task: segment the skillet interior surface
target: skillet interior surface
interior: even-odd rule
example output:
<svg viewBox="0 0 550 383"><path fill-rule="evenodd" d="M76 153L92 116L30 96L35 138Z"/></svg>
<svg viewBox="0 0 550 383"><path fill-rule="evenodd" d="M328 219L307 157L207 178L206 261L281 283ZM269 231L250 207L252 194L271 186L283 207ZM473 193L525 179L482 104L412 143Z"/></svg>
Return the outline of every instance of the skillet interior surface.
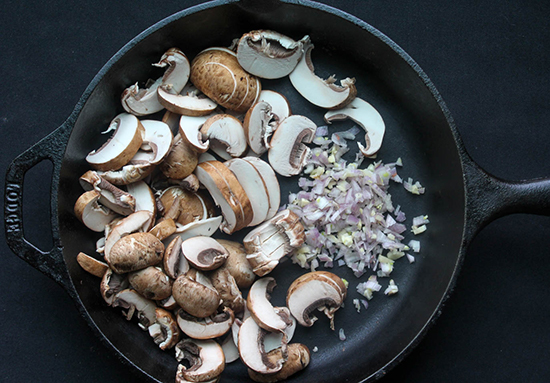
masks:
<svg viewBox="0 0 550 383"><path fill-rule="evenodd" d="M329 331L327 319L323 318L312 328L298 328L294 340L319 349L313 356L307 372L296 376L295 381L358 381L373 375L401 354L429 322L445 295L460 257L464 219L464 189L460 156L448 119L432 88L398 49L390 46L388 40L365 24L301 5L285 4L262 13L250 12L233 3L211 8L206 7L194 13L182 12L165 21L162 27L146 31L136 44L131 43L105 73L82 109L71 135L61 170L59 193L59 221L65 259L75 288L83 306L101 333L128 360L158 381L173 381L177 364L172 353L165 353L156 348L147 334L125 320L118 311L107 307L99 294L97 279L85 273L76 263L75 256L79 251L93 253L97 237L75 219L72 208L81 191L77 177L89 169L84 160L86 153L100 146L104 138L100 134L114 116L122 111L119 100L122 90L132 83L158 77L161 73L151 66L170 47L177 46L191 58L202 49L211 46L229 46L232 39L254 29L273 29L297 39L308 33L314 43L313 59L317 74L323 77L335 73L338 78L355 77L359 96L377 108L386 122L386 138L377 159L387 163L402 158L405 167L397 169L402 177L418 180L428 189L424 196L414 196L404 191L402 186L394 183L390 189L395 205L400 205L407 214L407 225L416 215L429 214L429 229L422 237L422 252L411 266L405 259L398 260L392 277L400 287L400 293L390 298L380 293L369 304L369 310L357 314L350 300L361 297L354 292L357 283L366 280L370 272L358 280L342 267L335 272L351 282L346 306L336 314L336 332ZM308 116L319 125L323 125L323 111L309 104L299 96L286 79L262 82L264 88L280 91L289 99L293 113ZM272 273L278 284L273 295L273 304L284 305L284 296L290 283L304 271L287 261ZM241 382L247 373L240 362L227 366L223 376L224 381ZM297 179L280 179L284 204L289 191L297 191ZM350 120L332 125L330 132L344 130L354 125ZM344 343L337 338L340 327L344 329L347 338ZM241 240L244 233L240 233L231 239ZM413 237L409 232L404 243ZM384 289L388 282L386 278L382 283Z"/></svg>

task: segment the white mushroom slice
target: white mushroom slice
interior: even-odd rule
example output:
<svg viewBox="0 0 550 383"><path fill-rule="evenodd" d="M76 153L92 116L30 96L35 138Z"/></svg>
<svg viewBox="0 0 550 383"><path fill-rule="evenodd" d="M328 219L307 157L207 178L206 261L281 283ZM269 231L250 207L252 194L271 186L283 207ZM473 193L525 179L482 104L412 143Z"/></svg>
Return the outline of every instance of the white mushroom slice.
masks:
<svg viewBox="0 0 550 383"><path fill-rule="evenodd" d="M218 106L216 103L205 96L193 86L186 87L180 94L174 92L171 86L167 85L168 86L160 86L157 91L160 103L168 110L181 115L192 116L203 116L212 113Z"/></svg>
<svg viewBox="0 0 550 383"><path fill-rule="evenodd" d="M334 314L341 306L346 295L346 288L341 278L331 273L327 272L316 271L305 274L295 280L288 289L286 301L291 313L302 326L311 327L317 318L311 314L316 309L323 312L330 320L330 327L334 331ZM331 283L326 279L331 278Z"/></svg>
<svg viewBox="0 0 550 383"><path fill-rule="evenodd" d="M246 366L255 371L264 374L269 374L274 373L280 370L284 362L283 358L275 361L271 361L267 359L264 347L264 338L268 332L264 330L250 317L250 318L245 319L240 327L238 335L238 346L241 359Z"/></svg>
<svg viewBox="0 0 550 383"><path fill-rule="evenodd" d="M143 211L143 210L151 212L152 216L156 216L157 211L155 199L152 191L150 187L143 181L139 181L134 183L131 183L126 186L128 193L134 196L136 204L135 205L135 211ZM147 232L152 226L146 228ZM151 224L154 222L151 220Z"/></svg>
<svg viewBox="0 0 550 383"><path fill-rule="evenodd" d="M311 52L314 46L310 41L304 43L304 53L302 58L294 70L289 76L291 82L295 89L305 98L314 105L327 109L336 109L344 107L351 102L357 93L355 85L355 79L346 78L340 81L341 86L336 85L336 79L332 76L324 80L314 74L314 67L311 58Z"/></svg>
<svg viewBox="0 0 550 383"><path fill-rule="evenodd" d="M274 127L270 123L273 117L271 105L264 101L259 101L254 104L247 112L244 119L243 126L247 142L253 152L260 155L266 152L268 148L269 139L274 131Z"/></svg>
<svg viewBox="0 0 550 383"><path fill-rule="evenodd" d="M198 271L191 269L187 274L180 274L173 284L172 289L172 295L180 307L184 309L189 314L196 317L203 318L213 315L217 310L221 302L219 294L214 288L206 276Z"/></svg>
<svg viewBox="0 0 550 383"><path fill-rule="evenodd" d="M153 120L142 120L141 122L144 128L145 133L142 141L148 145L152 153L149 163L153 165L157 165L165 159L169 152L171 147L173 138L174 138L169 126L164 122Z"/></svg>
<svg viewBox="0 0 550 383"><path fill-rule="evenodd" d="M300 173L310 157L310 149L303 143L310 143L314 136L317 127L311 120L304 116L292 115L282 121L273 135L270 142L270 148L268 152L269 163L276 172L283 176L289 177Z"/></svg>
<svg viewBox="0 0 550 383"><path fill-rule="evenodd" d="M198 318L190 315L182 309L178 310L177 317L177 322L181 330L188 336L194 339L212 339L220 337L227 333L229 331L234 320L234 314L232 310L226 307L223 312L215 314L205 318Z"/></svg>
<svg viewBox="0 0 550 383"><path fill-rule="evenodd" d="M109 223L119 216L108 208L99 204L100 193L95 190L84 192L77 200L74 207L75 215L83 224L91 230L97 232L102 232Z"/></svg>
<svg viewBox="0 0 550 383"><path fill-rule="evenodd" d="M81 252L76 256L77 261L82 268L89 273L100 278L104 276L109 267L106 263L100 261L82 252Z"/></svg>
<svg viewBox="0 0 550 383"><path fill-rule="evenodd" d="M106 132L114 130L112 136L98 149L91 152L86 156L86 160L93 168L103 171L118 169L129 162L139 149L143 140L144 129L141 123L135 116L125 113L121 113L112 120Z"/></svg>
<svg viewBox="0 0 550 383"><path fill-rule="evenodd" d="M198 159L198 163L200 163L210 161L215 161L217 160L216 157L211 154L207 152L205 152L200 155Z"/></svg>
<svg viewBox="0 0 550 383"><path fill-rule="evenodd" d="M276 285L275 279L271 277L267 277L256 280L250 289L247 299L247 307L249 310L251 315L259 326L268 331L273 332L282 332L292 324L288 310L279 310L276 312L270 301L270 295Z"/></svg>
<svg viewBox="0 0 550 383"><path fill-rule="evenodd" d="M246 139L244 129L242 124L239 120L232 116L227 114L219 114L209 118L201 127L200 132L210 141L210 149L212 150L221 157L225 159L233 157L239 157L244 153L247 147Z"/></svg>
<svg viewBox="0 0 550 383"><path fill-rule="evenodd" d="M204 271L213 270L217 268L223 264L229 255L226 249L214 239L208 236L195 236L197 237L190 238L182 242L181 248L185 257L196 269Z"/></svg>
<svg viewBox="0 0 550 383"><path fill-rule="evenodd" d="M161 308L157 308L155 311L156 317L156 323L148 327L148 332L160 349L165 350L172 348L177 344L180 338L180 331L176 321L171 313Z"/></svg>
<svg viewBox="0 0 550 383"><path fill-rule="evenodd" d="M221 346L216 342L212 340L198 340L186 339L176 344L176 359L180 362L185 359L191 367L187 368L179 363L175 382L182 382L186 381L197 382L206 382L210 380L214 380L221 374L225 367L225 358Z"/></svg>
<svg viewBox="0 0 550 383"><path fill-rule="evenodd" d="M119 292L129 287L129 282L125 275L115 273L112 269L108 268L105 273L100 284L100 292L103 298L108 305L111 306L113 302L115 295Z"/></svg>
<svg viewBox="0 0 550 383"><path fill-rule="evenodd" d="M222 349L224 353L225 358L225 362L226 364L231 363L239 359L239 353L238 349L233 340L233 336L230 332L224 339L221 344Z"/></svg>
<svg viewBox="0 0 550 383"><path fill-rule="evenodd" d="M178 226L175 233L166 239L165 238L165 242L170 242L177 236L181 237L182 240L186 240L193 237L198 236L211 236L217 231L220 226L222 222L223 218L222 216L217 216L215 217L209 218L190 223L186 225L182 226Z"/></svg>
<svg viewBox="0 0 550 383"><path fill-rule="evenodd" d="M264 348L265 352L269 352L272 350L279 348L284 348L292 340L296 327L297 322L293 316L289 312L288 308L284 307L274 307L275 311L280 314L281 310L286 311L285 315L289 316L291 323L288 327L285 328L284 332L272 332L265 335L264 340Z"/></svg>
<svg viewBox="0 0 550 383"><path fill-rule="evenodd" d="M172 283L169 277L158 267L150 266L141 270L129 273L128 280L131 286L144 297L156 301L166 299L171 296Z"/></svg>
<svg viewBox="0 0 550 383"><path fill-rule="evenodd" d="M239 315L241 316L236 316L231 328L233 340L236 346L238 347L238 336L240 328L242 324L247 318L251 317L250 313L246 307L246 301L245 303L245 307L244 312Z"/></svg>
<svg viewBox="0 0 550 383"><path fill-rule="evenodd" d="M256 226L266 219L270 207L267 189L262 176L256 167L246 160L238 158L234 158L224 163L233 173L244 190L250 201L253 213L253 217L248 226Z"/></svg>
<svg viewBox="0 0 550 383"><path fill-rule="evenodd" d="M253 157L244 157L243 159L252 164L261 175L268 193L269 206L268 213L265 219L270 219L276 214L279 209L280 205L280 186L276 175L272 167L266 162L261 159Z"/></svg>
<svg viewBox="0 0 550 383"><path fill-rule="evenodd" d="M166 273L170 278L175 279L181 274L185 274L190 268L189 264L187 260L183 255L181 247L182 242L183 242L180 236L176 236L169 244L166 248L163 263L164 269Z"/></svg>
<svg viewBox="0 0 550 383"><path fill-rule="evenodd" d="M179 130L181 137L189 143L197 153L203 153L207 151L209 147L209 143L208 138L202 135L200 129L205 122L210 118L218 114L219 113L214 112L204 116L188 116L182 115L180 119Z"/></svg>
<svg viewBox="0 0 550 383"><path fill-rule="evenodd" d="M119 292L115 295L112 303L112 307L120 307L127 310L125 315L128 320L131 320L134 314L137 314L139 325L143 330L147 330L148 327L156 322L156 306L154 302L143 297L133 290L126 289Z"/></svg>
<svg viewBox="0 0 550 383"><path fill-rule="evenodd" d="M334 121L344 120L348 117L362 127L366 131L365 140L366 143L364 147L360 142L357 142L359 148L363 155L367 157L372 156L378 152L381 146L385 132L385 124L382 117L376 109L369 103L359 98L355 98L351 103L344 108L334 111L330 111L325 114L324 118L327 123L331 123Z"/></svg>
<svg viewBox="0 0 550 383"><path fill-rule="evenodd" d="M121 97L122 105L127 112L139 116L155 113L163 109L158 99L157 90L161 85L171 85L174 92L179 93L183 88L189 79L190 65L186 56L178 48L171 48L163 54L159 62L153 65L159 67L168 67L163 76L155 81L152 85L144 89L140 89L137 83L131 86L124 91Z"/></svg>
<svg viewBox="0 0 550 383"><path fill-rule="evenodd" d="M217 206L220 206L224 220L220 227L225 233L230 234L247 226L251 221L253 217L252 207L246 193L234 175L223 163L216 161L210 161L199 164L194 171L202 185L204 185L209 192Z"/></svg>
<svg viewBox="0 0 550 383"><path fill-rule="evenodd" d="M112 229L106 239L104 253L106 260L109 258L110 251L114 244L125 235L139 231L143 231L149 227L154 218L153 214L149 211L141 210L143 211L138 211L119 221Z"/></svg>
<svg viewBox="0 0 550 383"><path fill-rule="evenodd" d="M305 345L298 343L288 344L287 352L284 356L282 349L275 349L266 355L266 360L275 362L285 357L285 361L281 370L274 374L267 375L258 373L250 369L248 371L249 376L253 381L261 383L266 382L272 382L287 381L287 378L304 369L309 365L311 355L309 349Z"/></svg>
<svg viewBox="0 0 550 383"><path fill-rule="evenodd" d="M298 42L286 36L274 31L266 30L258 30L247 33L241 37L237 46L237 58L241 66L248 72L261 78L272 79L282 78L292 72L298 63L303 53L303 41L308 40L307 36Z"/></svg>
<svg viewBox="0 0 550 383"><path fill-rule="evenodd" d="M258 102L267 102L271 107L272 116L277 124L283 120L287 117L291 115L291 110L290 105L286 97L280 93L270 90L262 90L258 99Z"/></svg>
<svg viewBox="0 0 550 383"><path fill-rule="evenodd" d="M103 179L97 172L90 170L80 177L79 182L85 191L95 190L100 193L100 197L99 202L113 211L122 215L128 215L134 212L136 203L134 197L130 194L118 188L109 182Z"/></svg>

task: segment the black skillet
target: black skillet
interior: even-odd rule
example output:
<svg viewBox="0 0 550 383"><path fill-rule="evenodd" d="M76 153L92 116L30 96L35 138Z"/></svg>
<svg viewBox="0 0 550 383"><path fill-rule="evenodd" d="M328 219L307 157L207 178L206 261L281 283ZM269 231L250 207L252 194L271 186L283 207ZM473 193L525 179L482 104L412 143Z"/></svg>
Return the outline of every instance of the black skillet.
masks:
<svg viewBox="0 0 550 383"><path fill-rule="evenodd" d="M270 2L258 7L253 3L216 2L185 11L162 21L128 44L101 71L89 87L69 119L63 126L15 160L8 172L6 183L6 227L9 244L16 253L65 287L98 336L117 349L124 359L148 376L161 381L172 381L175 362L171 356L152 349L150 339L141 331L125 322L116 311L104 307L97 292L97 281L80 270L73 257L79 251L93 252L94 237L74 219L71 209L80 191L76 177L87 169L82 157L99 143L97 134L120 108L118 102L120 91L130 83L155 75L150 66L166 48L176 44L191 57L201 48L211 45L228 45L232 37L258 27L275 29L297 38L309 33L316 44L314 58L319 74L354 75L358 80L360 96L370 101L384 116L388 129L386 141L379 158L389 162L401 156L407 166L401 173L419 179L429 189L425 196L414 198L395 187L394 199L411 215L430 214L430 230L423 237L422 255L412 267L400 262L394 276L403 289L395 298L373 300L367 314L359 317L350 309L337 313L337 328L344 328L348 339L342 343L326 329L327 322L320 321L313 329L300 331L296 337L310 347L319 346L308 372L297 377L295 381L356 381L380 376L411 349L433 321L453 284L466 247L478 230L493 219L505 214L521 212L550 214L549 182L543 180L532 183L505 183L484 173L468 157L458 136L445 106L428 78L403 51L373 28L350 16L314 3ZM54 178L52 184L52 226L54 230L54 251L42 253L24 239L21 229L21 194L24 172L44 158L50 158L54 164ZM320 124L322 112L310 106L294 94L286 81L264 82L264 87L279 89L291 98L295 113L308 115ZM299 271L286 264L284 271L293 270L294 274L275 273L280 288L274 299L280 301L284 290ZM243 368L231 365L224 374L225 381L241 381ZM208 30L212 22L219 27L216 33L201 32L201 28Z"/></svg>

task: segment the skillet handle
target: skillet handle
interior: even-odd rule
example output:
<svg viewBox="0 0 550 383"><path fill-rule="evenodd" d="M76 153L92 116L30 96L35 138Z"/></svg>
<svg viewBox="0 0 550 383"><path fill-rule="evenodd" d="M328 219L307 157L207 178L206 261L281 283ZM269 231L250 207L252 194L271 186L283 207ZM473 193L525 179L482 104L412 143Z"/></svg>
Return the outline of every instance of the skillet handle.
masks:
<svg viewBox="0 0 550 383"><path fill-rule="evenodd" d="M57 196L58 180L61 164L71 128L71 123L69 119L60 127L14 159L8 168L6 175L4 198L4 223L7 242L13 252L32 266L51 278L67 289L70 282L69 275L63 258L61 242L57 230L57 207L53 196ZM22 204L24 177L26 172L43 160L49 160L53 165L50 201L50 208L52 223L53 248L49 251L42 251L27 240L24 235L23 224L23 211Z"/></svg>
<svg viewBox="0 0 550 383"><path fill-rule="evenodd" d="M467 220L469 224L466 229L465 237L469 242L477 232L494 220L507 215L519 213L532 214L550 216L550 178L540 178L531 180L515 181L507 181L490 174L480 167L468 156L464 169L467 188Z"/></svg>

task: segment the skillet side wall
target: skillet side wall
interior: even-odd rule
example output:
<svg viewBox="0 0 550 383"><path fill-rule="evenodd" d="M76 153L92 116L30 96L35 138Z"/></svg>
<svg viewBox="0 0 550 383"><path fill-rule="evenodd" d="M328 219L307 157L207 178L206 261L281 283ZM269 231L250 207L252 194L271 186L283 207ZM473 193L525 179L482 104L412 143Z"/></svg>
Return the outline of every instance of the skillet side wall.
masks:
<svg viewBox="0 0 550 383"><path fill-rule="evenodd" d="M203 11L167 25L144 39L111 67L92 94L82 111L71 136L61 173L59 204L60 231L65 250L65 259L79 296L93 320L110 341L134 363L159 380L173 379L173 367L166 371L161 365L176 366L172 355L151 350L151 342L145 334L122 319L119 313L104 306L97 291L97 281L81 271L73 258L79 250L93 253L95 238L74 219L71 208L81 191L76 178L87 170L83 157L102 142L99 134L116 114L122 111L119 105L119 96L124 88L138 79L142 81L160 74L150 66L169 46L178 46L192 58L201 48L212 45L228 45L231 38L258 27L275 29L297 38L310 33L317 47L314 56L319 52L319 72L329 74L336 68L339 76L352 75L358 78L359 95L372 102L387 119L388 130L385 147L379 156L388 163L401 156L406 164L402 174L418 179L427 187L428 193L422 197L413 197L397 190L394 199L406 201L403 207L412 216L428 213L432 222L424 241L423 258L409 268L402 263L398 266L406 270L395 272L396 280L406 287L399 296L383 307L385 302L374 302L367 323L357 325L365 331L355 337L351 329L345 328L349 338L346 348L350 355L357 355L367 341L371 346L370 353L376 357L345 358L340 345L331 339L329 349L316 355L312 363L318 364L308 372L308 378L336 379L335 371L322 365L323 359L335 360L356 379L366 377L365 371L372 373L381 368L403 350L429 320L444 294L455 269L460 249L464 212L463 186L459 155L447 119L430 91L409 64L376 37L350 22L319 11L293 5L285 5L275 11L276 15L256 15L254 20L244 23L251 16L236 5L226 5L219 8ZM294 112L315 117L315 122L322 124L321 111L301 103ZM328 331L319 327L302 333L311 345ZM348 310L339 317L346 325L353 320ZM272 82L274 88L289 89L285 82ZM221 27L214 33L207 27L213 24ZM241 371L229 374L236 382ZM326 25L342 33L330 33ZM292 186L288 183L282 187L288 191ZM346 37L361 35L351 40Z"/></svg>

